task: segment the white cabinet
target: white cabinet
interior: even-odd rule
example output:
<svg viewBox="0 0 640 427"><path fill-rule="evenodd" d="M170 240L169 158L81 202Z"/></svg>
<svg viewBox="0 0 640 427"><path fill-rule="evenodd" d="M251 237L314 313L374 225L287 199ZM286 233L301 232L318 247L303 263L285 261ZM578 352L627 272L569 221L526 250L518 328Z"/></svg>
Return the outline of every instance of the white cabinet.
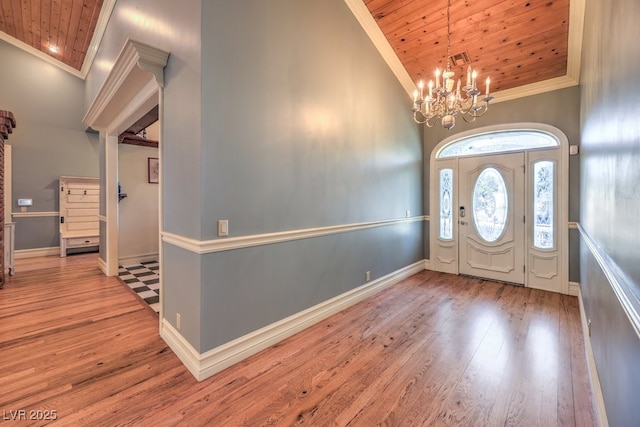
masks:
<svg viewBox="0 0 640 427"><path fill-rule="evenodd" d="M94 247L99 246L99 208L100 188L98 178L61 176L59 181L60 197L60 256L65 258L68 249Z"/></svg>

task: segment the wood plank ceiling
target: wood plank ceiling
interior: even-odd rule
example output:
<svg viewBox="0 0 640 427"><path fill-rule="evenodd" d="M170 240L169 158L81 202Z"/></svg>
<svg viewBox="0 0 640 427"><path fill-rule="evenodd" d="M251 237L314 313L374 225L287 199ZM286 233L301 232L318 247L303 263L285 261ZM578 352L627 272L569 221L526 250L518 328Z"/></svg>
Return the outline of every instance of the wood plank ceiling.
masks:
<svg viewBox="0 0 640 427"><path fill-rule="evenodd" d="M81 69L95 30L99 15L103 4L103 0L0 0L0 30L12 37L19 40L77 70Z"/></svg>
<svg viewBox="0 0 640 427"><path fill-rule="evenodd" d="M521 86L563 76L567 74L569 19L569 0L451 0L450 16L451 20L451 56L467 54L470 63L451 67L457 77L464 76L468 65L477 70L480 83L490 75L492 92ZM435 68L445 69L447 62L447 0L364 0L365 4L407 71L414 81L433 79Z"/></svg>
<svg viewBox="0 0 640 427"><path fill-rule="evenodd" d="M569 0L451 0L451 55L468 56L469 64L479 72L479 82L483 82L486 76L492 76L492 92L521 86L567 75L569 20ZM0 31L45 53L77 70L81 70L104 0L0 0ZM414 82L432 79L436 67L443 69L447 62L447 0L362 0ZM451 65L457 76L464 76L467 64L457 66Z"/></svg>

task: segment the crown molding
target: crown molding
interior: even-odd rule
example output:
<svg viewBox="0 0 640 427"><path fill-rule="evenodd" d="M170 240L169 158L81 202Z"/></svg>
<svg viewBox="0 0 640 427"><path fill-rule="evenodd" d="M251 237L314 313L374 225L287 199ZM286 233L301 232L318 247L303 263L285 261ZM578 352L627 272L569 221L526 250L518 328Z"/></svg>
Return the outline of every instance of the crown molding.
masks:
<svg viewBox="0 0 640 427"><path fill-rule="evenodd" d="M577 86L579 82L568 76L563 76L510 89L499 91L492 94L495 98L492 104L540 94L570 87Z"/></svg>
<svg viewBox="0 0 640 427"><path fill-rule="evenodd" d="M111 15L116 3L116 0L104 0L93 35L82 65L80 73L84 80L88 74L95 59L99 47L107 27Z"/></svg>
<svg viewBox="0 0 640 427"><path fill-rule="evenodd" d="M344 0L346 4L371 40L411 99L413 96L413 92L417 89L415 84L401 62L364 3L363 0Z"/></svg>
<svg viewBox="0 0 640 427"><path fill-rule="evenodd" d="M25 52L34 56L76 77L83 79L85 78L80 71L66 64L65 64L49 55L5 33L0 31L0 39L20 49Z"/></svg>

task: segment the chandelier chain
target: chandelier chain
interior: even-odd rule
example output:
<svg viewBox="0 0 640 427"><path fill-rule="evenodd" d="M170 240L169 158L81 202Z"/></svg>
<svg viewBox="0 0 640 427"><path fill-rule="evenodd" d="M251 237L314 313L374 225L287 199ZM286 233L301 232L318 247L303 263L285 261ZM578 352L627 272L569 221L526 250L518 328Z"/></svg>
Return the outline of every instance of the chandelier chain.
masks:
<svg viewBox="0 0 640 427"><path fill-rule="evenodd" d="M425 86L423 81L419 82L418 89L414 91L412 110L414 121L432 127L439 118L444 129L450 129L455 126L456 116L460 116L467 122L473 122L477 118L482 116L488 109L489 104L493 99L489 92L490 78L486 78L485 91L483 98L477 86L477 72L468 65L466 75L466 84L459 78L455 78L455 73L451 69L451 0L447 0L447 38L446 69L442 72L436 67L435 82L429 81L428 90L425 94Z"/></svg>
<svg viewBox="0 0 640 427"><path fill-rule="evenodd" d="M450 70L450 57L451 59L450 50L451 35L450 26L450 12L451 0L448 0L447 7L447 57L446 61L447 65L447 70Z"/></svg>

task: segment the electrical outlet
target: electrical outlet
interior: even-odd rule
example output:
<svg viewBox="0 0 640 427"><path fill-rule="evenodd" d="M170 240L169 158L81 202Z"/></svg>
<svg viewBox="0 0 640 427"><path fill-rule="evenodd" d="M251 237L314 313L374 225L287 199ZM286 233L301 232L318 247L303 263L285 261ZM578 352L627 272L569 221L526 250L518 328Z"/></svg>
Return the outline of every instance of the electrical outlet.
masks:
<svg viewBox="0 0 640 427"><path fill-rule="evenodd" d="M365 275L365 279L367 282L371 280L371 276L370 271L366 271Z"/></svg>
<svg viewBox="0 0 640 427"><path fill-rule="evenodd" d="M176 327L179 331L181 328L181 317L180 313L176 313Z"/></svg>

